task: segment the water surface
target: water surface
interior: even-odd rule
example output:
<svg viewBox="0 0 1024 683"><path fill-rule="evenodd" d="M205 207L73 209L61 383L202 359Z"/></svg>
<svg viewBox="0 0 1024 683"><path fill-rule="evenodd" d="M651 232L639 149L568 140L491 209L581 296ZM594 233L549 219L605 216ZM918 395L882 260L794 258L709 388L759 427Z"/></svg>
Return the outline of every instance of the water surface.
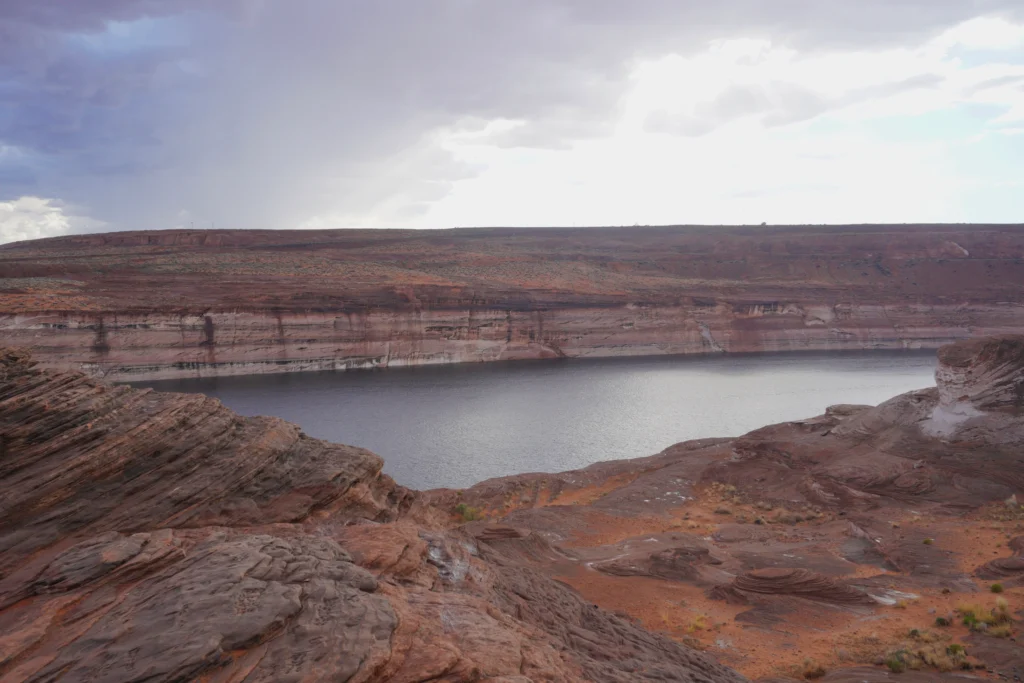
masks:
<svg viewBox="0 0 1024 683"><path fill-rule="evenodd" d="M815 416L834 403L876 404L905 391L934 385L934 352L867 352L827 354L790 354L585 360L527 361L344 372L306 373L149 382L143 384L164 391L200 392L213 396L243 415L274 415L299 424L310 436L369 448L386 459L385 472L412 488L463 487L491 477L534 471L558 472L604 460L647 456L679 441L716 436L736 436L767 424Z"/></svg>

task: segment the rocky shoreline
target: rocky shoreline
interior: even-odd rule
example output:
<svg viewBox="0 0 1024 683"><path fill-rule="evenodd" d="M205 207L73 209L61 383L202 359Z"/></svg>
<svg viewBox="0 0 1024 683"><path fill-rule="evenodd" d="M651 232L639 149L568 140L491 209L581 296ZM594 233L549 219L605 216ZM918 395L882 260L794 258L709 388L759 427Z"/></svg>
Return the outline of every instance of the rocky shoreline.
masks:
<svg viewBox="0 0 1024 683"><path fill-rule="evenodd" d="M77 372L42 369L22 351L0 352L0 678L12 681L494 681L788 681L814 678L835 683L887 680L898 669L906 681L966 681L1020 675L1024 652L1016 640L1024 602L1024 510L1017 501L1024 497L1024 337L1007 335L959 342L939 350L938 388L909 392L877 406L834 406L818 418L765 427L738 438L681 443L646 459L600 463L572 473L522 475L484 482L465 490L410 491L380 473L382 460L366 450L322 442L275 418L242 418L208 397L115 387Z"/></svg>

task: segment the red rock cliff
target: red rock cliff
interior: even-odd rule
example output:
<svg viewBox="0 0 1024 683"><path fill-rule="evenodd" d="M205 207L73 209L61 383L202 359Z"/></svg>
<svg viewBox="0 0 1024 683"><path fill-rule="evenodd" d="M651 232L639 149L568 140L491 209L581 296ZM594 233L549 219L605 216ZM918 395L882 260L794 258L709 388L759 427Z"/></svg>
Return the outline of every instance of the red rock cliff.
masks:
<svg viewBox="0 0 1024 683"><path fill-rule="evenodd" d="M0 332L7 343L33 347L39 361L51 367L76 368L114 379L143 379L531 358L809 350L933 348L960 338L1024 330L1024 230L1019 226L838 226L834 227L509 229L437 231L172 231L79 236L14 244L0 249Z"/></svg>

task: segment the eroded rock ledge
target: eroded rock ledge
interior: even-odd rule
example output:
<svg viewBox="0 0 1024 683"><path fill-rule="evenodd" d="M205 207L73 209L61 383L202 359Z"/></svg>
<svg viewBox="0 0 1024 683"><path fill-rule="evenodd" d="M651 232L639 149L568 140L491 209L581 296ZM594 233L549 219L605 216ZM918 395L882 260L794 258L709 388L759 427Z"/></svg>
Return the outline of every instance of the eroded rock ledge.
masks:
<svg viewBox="0 0 1024 683"><path fill-rule="evenodd" d="M632 681L737 682L756 677L762 683L816 678L831 683L892 680L885 663L919 669L902 674L906 681L980 681L993 672L1010 679L1020 671L1024 650L1015 639L1024 606L1024 459L1024 412L1019 397L1024 337L1006 335L958 343L939 352L938 387L903 394L877 406L833 406L815 418L765 427L741 437L687 442L645 459L602 463L564 474L528 474L485 482L464 491L409 492L381 474L381 459L367 451L311 439L283 420L239 417L211 398L110 386L78 373L39 369L23 351L0 350L0 677L5 681L349 681L446 682ZM959 618L965 602L1000 615L992 628L970 630ZM990 589L998 581L1003 608Z"/></svg>
<svg viewBox="0 0 1024 683"><path fill-rule="evenodd" d="M601 609L515 555L450 525L448 517L381 474L381 459L367 451L308 438L294 426L277 419L239 417L211 398L108 386L78 373L41 370L23 353L0 350L0 676L5 681L398 681L687 681L709 683L745 680L708 656Z"/></svg>
<svg viewBox="0 0 1024 683"><path fill-rule="evenodd" d="M460 492L441 490L428 493L439 506L465 505L519 532L521 539L500 541L573 586L592 601L683 640L695 640L747 675L767 681L802 680L806 672L827 682L896 680L883 661L907 670L904 680L941 681L984 680L988 674L969 670L981 664L1007 678L1024 673L1024 649L1018 644L1024 604L1024 454L1024 410L1020 390L1024 367L1024 336L1005 335L962 342L940 349L936 387L909 392L876 406L835 405L817 417L762 428L736 439L708 439L679 444L647 459L599 463L578 471L515 476L487 481ZM999 615L1002 625L971 630L962 622L964 605ZM540 536L557 554L541 550L533 536Z"/></svg>

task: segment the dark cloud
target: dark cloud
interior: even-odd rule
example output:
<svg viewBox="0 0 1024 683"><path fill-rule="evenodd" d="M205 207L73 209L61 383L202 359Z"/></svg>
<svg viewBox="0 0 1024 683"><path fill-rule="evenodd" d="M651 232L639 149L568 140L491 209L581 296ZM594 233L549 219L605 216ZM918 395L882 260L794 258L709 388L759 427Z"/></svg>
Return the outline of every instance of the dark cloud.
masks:
<svg viewBox="0 0 1024 683"><path fill-rule="evenodd" d="M186 214L197 220L242 227L286 227L309 216L332 211L355 214L393 196L406 197L413 213L445 193L453 180L473 172L440 152L423 150L422 136L435 128L500 117L527 122L499 139L497 144L556 148L607 130L636 59L702 50L709 40L737 34L768 36L806 50L903 43L922 39L954 23L989 11L1019 11L1019 0L772 0L637 0L520 0L511 3L486 0L310 0L296 4L263 0L0 0L0 145L18 150L16 155L0 154L0 201L30 192L65 199L119 228L167 227ZM833 105L809 93L730 89L681 127L697 133L732 117L762 112L778 124Z"/></svg>

